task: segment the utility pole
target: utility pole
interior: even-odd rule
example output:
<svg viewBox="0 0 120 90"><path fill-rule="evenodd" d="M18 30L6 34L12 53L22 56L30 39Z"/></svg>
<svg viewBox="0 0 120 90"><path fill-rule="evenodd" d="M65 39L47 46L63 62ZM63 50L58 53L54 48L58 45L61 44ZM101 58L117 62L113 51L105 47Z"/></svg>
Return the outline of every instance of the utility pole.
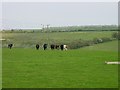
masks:
<svg viewBox="0 0 120 90"><path fill-rule="evenodd" d="M45 25L47 26L47 31L48 29L50 25L50 24Z"/></svg>
<svg viewBox="0 0 120 90"><path fill-rule="evenodd" d="M47 30L47 34L48 44L50 44L49 33L50 35L49 30L49 28L50 24L47 24L46 26Z"/></svg>
<svg viewBox="0 0 120 90"><path fill-rule="evenodd" d="M44 26L46 25L42 24L41 23L42 27L43 32L44 30Z"/></svg>
<svg viewBox="0 0 120 90"><path fill-rule="evenodd" d="M45 37L47 40L47 44L50 44L49 39L50 41L49 36L49 28L50 24L44 25L45 24L41 24L42 28L42 30L44 33L45 35L46 33ZM45 43L46 43L46 42L45 41Z"/></svg>

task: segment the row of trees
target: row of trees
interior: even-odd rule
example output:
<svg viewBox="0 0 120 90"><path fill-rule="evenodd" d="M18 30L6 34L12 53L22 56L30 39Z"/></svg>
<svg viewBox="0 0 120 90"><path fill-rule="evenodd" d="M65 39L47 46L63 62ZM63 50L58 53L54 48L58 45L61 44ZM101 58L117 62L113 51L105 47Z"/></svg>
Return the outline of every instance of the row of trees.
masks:
<svg viewBox="0 0 120 90"><path fill-rule="evenodd" d="M118 31L118 26L116 25L96 25L82 26L69 26L55 27L49 27L49 25L46 26L48 27L44 27L44 25L42 29L15 29L7 30L3 30L3 32L12 32L10 33L14 32L18 33L16 32L20 33L18 32L23 33L33 33L37 32L35 33L40 32L70 32L85 31Z"/></svg>

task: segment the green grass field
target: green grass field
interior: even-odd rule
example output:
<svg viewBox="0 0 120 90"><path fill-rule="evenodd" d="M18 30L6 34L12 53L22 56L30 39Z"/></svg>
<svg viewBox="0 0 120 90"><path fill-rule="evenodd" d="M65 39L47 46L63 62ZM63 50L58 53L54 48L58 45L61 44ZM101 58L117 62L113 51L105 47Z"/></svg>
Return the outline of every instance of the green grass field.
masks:
<svg viewBox="0 0 120 90"><path fill-rule="evenodd" d="M116 41L112 41L110 42L109 42L83 48L70 50L66 51L54 50L55 51L47 50L48 51L38 50L38 51L32 48L12 48L14 49L3 48L2 55L3 62L3 66L2 71L3 69L2 86L4 88L117 88L118 86L118 65L107 65L103 62L108 61L117 61L118 59L118 51L117 53L118 47L118 42Z"/></svg>

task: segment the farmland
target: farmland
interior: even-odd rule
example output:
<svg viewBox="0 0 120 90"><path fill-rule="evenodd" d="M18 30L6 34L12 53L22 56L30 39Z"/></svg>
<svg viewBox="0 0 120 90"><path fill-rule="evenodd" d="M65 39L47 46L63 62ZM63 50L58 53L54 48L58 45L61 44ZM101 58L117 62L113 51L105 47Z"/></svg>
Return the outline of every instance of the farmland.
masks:
<svg viewBox="0 0 120 90"><path fill-rule="evenodd" d="M77 49L69 49L68 51L54 50L53 51L49 49L45 51L40 47L42 49L38 50L35 50L35 44L38 43L42 46L43 43L50 43L48 44L55 43L63 43L67 44L74 41L81 40L92 40L95 38L99 38L106 37L111 38L113 32L107 31L108 32L105 31L101 32L64 32L42 33L3 33L2 36L4 39L8 39L11 41L3 41L3 48L2 52L3 68L2 87L5 88L117 88L118 86L118 65L107 65L103 62L108 61L117 61L118 59L118 42L119 41L115 40L108 42L97 44ZM7 48L7 43L13 43L15 44L13 48L11 50Z"/></svg>
<svg viewBox="0 0 120 90"><path fill-rule="evenodd" d="M14 47L18 47L27 48L29 47L34 48L37 43L41 45L41 47L44 43L53 44L67 44L71 43L75 41L76 42L82 40L93 40L95 38L100 38L104 37L107 38L111 38L113 33L117 31L109 32L111 31L104 31L102 32L62 32L46 33L2 33L2 38L7 40L5 41L3 41L2 44L3 47L7 47L8 42L9 43L11 43L15 44Z"/></svg>
<svg viewBox="0 0 120 90"><path fill-rule="evenodd" d="M13 87L18 88L18 87L22 88L26 87L33 88L37 87L38 88L51 88L49 87L55 88L59 88L59 87L63 88L67 87L68 88L72 88L76 87L81 88L113 88L118 87L118 65L107 65L103 62L108 61L116 61L118 58L116 50L112 49L114 50L109 51L109 47L108 46L108 51L103 49L102 51L97 48L94 51L85 49L72 50L66 51L68 52L56 51L49 51L51 50L45 51L39 51L32 49L19 49L17 48L10 50L6 48L3 49L3 87L8 87L12 88ZM117 43L118 42L114 41L113 40L114 46L111 47L117 48L118 47L114 47Z"/></svg>

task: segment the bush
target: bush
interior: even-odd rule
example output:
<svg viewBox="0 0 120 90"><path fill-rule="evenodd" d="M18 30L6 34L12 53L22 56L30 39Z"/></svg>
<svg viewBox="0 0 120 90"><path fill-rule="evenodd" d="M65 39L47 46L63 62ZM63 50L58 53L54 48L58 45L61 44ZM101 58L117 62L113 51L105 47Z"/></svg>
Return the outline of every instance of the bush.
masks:
<svg viewBox="0 0 120 90"><path fill-rule="evenodd" d="M94 44L102 43L104 41L100 38L97 38L93 39Z"/></svg>
<svg viewBox="0 0 120 90"><path fill-rule="evenodd" d="M105 42L112 41L112 39L110 38L104 37L100 39L104 40L102 41Z"/></svg>
<svg viewBox="0 0 120 90"><path fill-rule="evenodd" d="M83 47L92 45L93 43L93 41L86 41L80 40L76 40L76 41L69 43L69 48L71 49L75 49Z"/></svg>
<svg viewBox="0 0 120 90"><path fill-rule="evenodd" d="M119 39L120 41L120 32L116 32L112 34L112 38Z"/></svg>

